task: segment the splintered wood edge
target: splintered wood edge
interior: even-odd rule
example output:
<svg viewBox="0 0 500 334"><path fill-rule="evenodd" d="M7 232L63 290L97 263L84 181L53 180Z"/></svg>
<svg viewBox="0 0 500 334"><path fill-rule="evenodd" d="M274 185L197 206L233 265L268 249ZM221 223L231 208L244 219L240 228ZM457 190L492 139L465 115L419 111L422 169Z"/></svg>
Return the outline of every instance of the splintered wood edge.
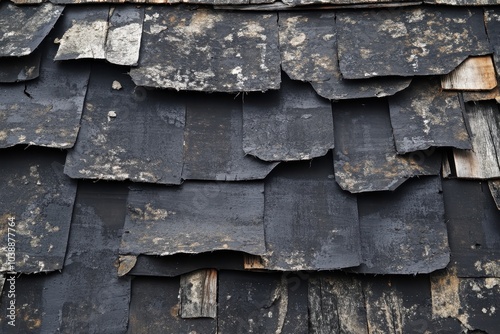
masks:
<svg viewBox="0 0 500 334"><path fill-rule="evenodd" d="M262 257L254 255L249 254L245 254L244 259L244 269L247 270L261 269L265 269L264 261Z"/></svg>
<svg viewBox="0 0 500 334"><path fill-rule="evenodd" d="M448 74L441 77L441 85L442 89L447 90L482 91L486 91L491 90L497 86L496 73L491 55L484 56L469 57L454 70Z"/></svg>

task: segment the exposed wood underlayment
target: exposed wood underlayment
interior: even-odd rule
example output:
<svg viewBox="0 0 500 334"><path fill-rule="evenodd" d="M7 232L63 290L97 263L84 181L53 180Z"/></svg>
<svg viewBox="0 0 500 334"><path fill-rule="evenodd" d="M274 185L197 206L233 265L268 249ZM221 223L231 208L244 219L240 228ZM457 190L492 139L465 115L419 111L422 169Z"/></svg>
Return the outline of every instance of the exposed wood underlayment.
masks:
<svg viewBox="0 0 500 334"><path fill-rule="evenodd" d="M489 54L488 56L470 57L468 58L454 70L448 74L441 77L441 87L446 90L478 91L485 90L491 90L497 86L496 74L492 58Z"/></svg>

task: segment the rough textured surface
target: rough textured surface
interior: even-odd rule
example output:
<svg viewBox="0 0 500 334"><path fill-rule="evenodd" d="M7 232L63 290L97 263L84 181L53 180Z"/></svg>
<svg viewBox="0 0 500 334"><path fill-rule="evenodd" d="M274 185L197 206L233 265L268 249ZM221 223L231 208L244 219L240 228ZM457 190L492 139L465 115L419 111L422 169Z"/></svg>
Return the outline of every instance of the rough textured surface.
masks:
<svg viewBox="0 0 500 334"><path fill-rule="evenodd" d="M137 85L144 86L171 88L178 90L219 91L225 92L246 91L262 91L279 88L280 78L280 58L278 48L278 32L276 14L261 14L237 12L233 13L198 8L180 7L150 7L145 10L144 28L139 66L131 70L130 74ZM169 49L169 57L164 57L163 50Z"/></svg>
<svg viewBox="0 0 500 334"><path fill-rule="evenodd" d="M57 6L50 3L46 3L39 6L31 6L19 7L9 2L5 1L0 4L0 10L2 14L0 18L0 57L17 56L23 56L28 55L34 51L49 33L63 11L64 6Z"/></svg>
<svg viewBox="0 0 500 334"><path fill-rule="evenodd" d="M272 173L266 181L265 190L265 225L266 247L270 255L266 257L265 267L269 269L289 271L302 270L328 270L356 266L360 264L359 224L356 197L340 189L334 180L331 155L316 159L311 162L288 164Z"/></svg>
<svg viewBox="0 0 500 334"><path fill-rule="evenodd" d="M308 296L310 315L310 329L309 333L316 334L339 333L368 333L367 319L364 294L361 283L359 280L341 273L342 274L316 274L309 279L309 291Z"/></svg>
<svg viewBox="0 0 500 334"><path fill-rule="evenodd" d="M2 244L6 246L9 239L15 243L15 252L8 252L7 247L0 248L0 271L8 271L22 273L47 272L62 269L65 255L76 191L76 184L62 173L64 154L48 151L38 153L17 149L2 152L0 168L0 187L2 191L0 198L0 237ZM7 253L14 253L13 268L9 263Z"/></svg>
<svg viewBox="0 0 500 334"><path fill-rule="evenodd" d="M74 178L117 180L129 179L135 181L169 184L180 184L183 159L183 146L185 115L185 103L183 98L169 93L136 89L130 78L122 67L112 67L96 64L93 69L85 104L79 136L74 148L68 154L64 172ZM121 90L113 89L113 81L120 82Z"/></svg>
<svg viewBox="0 0 500 334"><path fill-rule="evenodd" d="M184 138L184 164L182 174L183 179L230 181L264 179L277 164L264 162L251 156L246 155L243 149L243 123L242 100L229 95L213 94L199 94L196 99L189 99L187 103L186 126Z"/></svg>
<svg viewBox="0 0 500 334"><path fill-rule="evenodd" d="M264 206L263 183L247 183L244 188L238 183L186 182L178 188L140 187L129 192L127 217L120 252L124 254L135 254L168 255L179 253L198 253L226 249L236 250L258 255L265 254L263 218Z"/></svg>
<svg viewBox="0 0 500 334"><path fill-rule="evenodd" d="M334 145L332 110L330 102L319 97L307 84L294 82L287 78L283 78L282 86L279 92L255 93L246 97L243 106L243 149L246 153L266 161L279 161L306 160L325 155Z"/></svg>
<svg viewBox="0 0 500 334"><path fill-rule="evenodd" d="M486 91L491 90L497 86L497 83L495 69L492 58L489 54L488 56L470 57L467 59L454 70L441 78L441 85L443 89L450 90L481 91L481 90Z"/></svg>
<svg viewBox="0 0 500 334"><path fill-rule="evenodd" d="M73 216L67 252L62 272L51 273L47 275L22 275L16 278L16 325L14 333L96 333L100 332L111 333L122 333L126 330L129 311L130 292L130 278L117 278L115 264L119 241L118 231L123 227L123 208L112 204L117 200L117 195L123 186L100 186L90 183L84 184L80 183ZM12 333L12 327L7 325L4 315L0 319L0 330L4 333ZM9 301L5 293L1 298L2 312Z"/></svg>
<svg viewBox="0 0 500 334"><path fill-rule="evenodd" d="M491 192L491 194L495 202L498 209L500 210L500 180L492 180L487 184L489 184L489 188Z"/></svg>
<svg viewBox="0 0 500 334"><path fill-rule="evenodd" d="M490 101L482 101L475 103L470 103L466 104L465 118L469 126L469 130L471 134L472 150L467 151L453 149L453 155L457 177L484 179L500 177L500 157L497 152L500 152L500 114L497 103Z"/></svg>
<svg viewBox="0 0 500 334"><path fill-rule="evenodd" d="M483 11L479 9L436 7L421 7L419 8L407 8L359 11L342 11L337 14L337 21L340 69L344 78L359 79L380 76L399 75L403 76L447 74L460 64L470 55L481 55L489 53L490 49L484 27L483 16Z"/></svg>
<svg viewBox="0 0 500 334"><path fill-rule="evenodd" d="M491 48L494 53L493 56L495 64L497 71L497 75L500 67L500 11L497 7L496 9L486 9L484 12L485 23Z"/></svg>
<svg viewBox="0 0 500 334"><path fill-rule="evenodd" d="M382 194L378 193L364 194L358 197L360 229L361 233L362 264L356 271L367 273L382 274L406 274L429 273L438 269L445 268L450 260L450 253L448 242L443 199L441 192L441 183L439 177L428 177L418 180L409 181L394 192Z"/></svg>
<svg viewBox="0 0 500 334"><path fill-rule="evenodd" d="M417 152L404 156L397 154L394 143L387 101L382 99L375 100L344 102L339 102L333 105L334 112L335 146L334 155L335 177L340 186L344 189L354 193L370 191L393 190L403 183L408 178L417 175L435 175L439 174L440 154L433 151Z"/></svg>
<svg viewBox="0 0 500 334"><path fill-rule="evenodd" d="M443 92L440 88L439 79L423 79L414 79L409 89L401 92L389 98L390 115L397 152L403 154L419 150L425 150L431 147L453 147L461 149L468 149L472 148L462 113L462 109L458 94L451 92Z"/></svg>
<svg viewBox="0 0 500 334"><path fill-rule="evenodd" d="M60 46L55 58L57 60L79 59L84 58L105 59L112 63L120 65L136 65L138 61L142 32L142 26L145 9L130 5L123 5L118 7L101 6L97 7L93 6L71 6L66 10L65 15L72 23L60 40Z"/></svg>
<svg viewBox="0 0 500 334"><path fill-rule="evenodd" d="M181 316L183 318L201 318L206 317L213 318L217 318L217 271L214 269L207 269L203 270L200 270L181 276L180 280Z"/></svg>
<svg viewBox="0 0 500 334"><path fill-rule="evenodd" d="M133 334L166 333L191 333L216 334L217 321L211 318L193 319L185 319L180 317L179 285L179 278L170 278L140 277L133 280L130 309L129 324L127 333Z"/></svg>
<svg viewBox="0 0 500 334"><path fill-rule="evenodd" d="M274 333L280 333L285 319L288 307L288 299L287 282L282 279L279 274L255 273L250 274L241 272L222 271L219 275L219 312L218 333L222 334L237 333L261 333L265 332Z"/></svg>
<svg viewBox="0 0 500 334"><path fill-rule="evenodd" d="M500 224L500 212L497 208L489 192L488 185L483 182L460 180L444 180L443 189L446 216L451 254L451 262L450 267L454 268L459 276L466 277L500 277Z"/></svg>
<svg viewBox="0 0 500 334"><path fill-rule="evenodd" d="M26 144L62 148L72 147L76 139L90 71L88 64L83 63L77 64L64 64L54 63L53 59L57 46L50 41L60 32L60 26L58 26L41 48L43 53L39 78L25 83L9 84L0 84L0 143L0 147L8 147L20 144Z"/></svg>
<svg viewBox="0 0 500 334"><path fill-rule="evenodd" d="M10 83L31 80L36 78L39 76L41 56L41 52L34 52L29 55L21 57L8 57L0 58L0 83Z"/></svg>
<svg viewBox="0 0 500 334"><path fill-rule="evenodd" d="M279 12L279 31L280 49L283 69L292 79L310 82L319 95L326 98L335 100L356 98L377 97L391 95L407 87L412 79L394 78L355 80L345 80L340 73L337 55L337 32L335 24L335 12L307 12L295 13Z"/></svg>

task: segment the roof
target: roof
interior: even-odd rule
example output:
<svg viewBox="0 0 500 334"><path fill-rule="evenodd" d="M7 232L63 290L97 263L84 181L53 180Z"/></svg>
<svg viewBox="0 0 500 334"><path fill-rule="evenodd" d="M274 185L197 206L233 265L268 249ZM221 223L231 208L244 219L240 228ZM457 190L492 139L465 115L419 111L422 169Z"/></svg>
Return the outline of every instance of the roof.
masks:
<svg viewBox="0 0 500 334"><path fill-rule="evenodd" d="M0 326L5 333L409 333L494 333L499 325L500 264L500 117L497 75L500 68L500 8L495 1L431 1L421 2L343 1L191 1L135 3L25 0L0 3L0 237L5 241L0 249Z"/></svg>

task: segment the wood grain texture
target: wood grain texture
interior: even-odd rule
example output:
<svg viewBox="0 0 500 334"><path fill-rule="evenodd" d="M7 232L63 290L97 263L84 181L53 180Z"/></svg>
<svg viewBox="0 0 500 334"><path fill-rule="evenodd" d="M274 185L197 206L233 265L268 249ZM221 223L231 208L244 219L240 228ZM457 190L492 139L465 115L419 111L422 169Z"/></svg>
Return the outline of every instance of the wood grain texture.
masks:
<svg viewBox="0 0 500 334"><path fill-rule="evenodd" d="M468 58L455 69L447 75L441 77L441 87L446 90L453 90L476 91L482 90L486 91L495 88L497 84L495 69L493 63L492 57L488 55L489 56L471 57Z"/></svg>
<svg viewBox="0 0 500 334"><path fill-rule="evenodd" d="M466 106L465 118L469 126L472 145L472 150L466 151L454 149L453 154L457 177L462 178L483 179L496 178L500 177L500 158L497 153L500 152L500 113L497 104L491 101L483 101L475 103L468 103Z"/></svg>
<svg viewBox="0 0 500 334"><path fill-rule="evenodd" d="M188 274L182 275L180 279L180 287L181 309L180 314L182 318L202 318L206 317L213 318L217 318L217 271L214 269L203 269Z"/></svg>

